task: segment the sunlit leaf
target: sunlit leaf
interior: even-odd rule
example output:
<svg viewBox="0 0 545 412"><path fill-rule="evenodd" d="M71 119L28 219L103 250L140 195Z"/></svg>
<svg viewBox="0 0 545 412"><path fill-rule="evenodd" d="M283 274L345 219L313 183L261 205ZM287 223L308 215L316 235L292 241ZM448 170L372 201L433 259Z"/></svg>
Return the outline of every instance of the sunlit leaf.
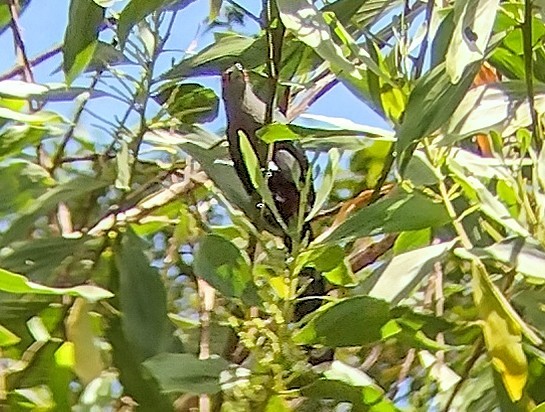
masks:
<svg viewBox="0 0 545 412"><path fill-rule="evenodd" d="M83 384L87 385L94 379L99 376L104 368L100 347L98 345L98 339L93 330L92 320L90 314L91 305L85 299L79 298L75 300L66 321L66 331L68 340L73 343L74 357L74 371Z"/></svg>
<svg viewBox="0 0 545 412"><path fill-rule="evenodd" d="M454 19L455 27L446 56L446 63L447 71L453 83L457 83L461 78L466 67L473 62L483 60L494 23L496 10L498 10L499 0L460 0L455 2L454 13Z"/></svg>
<svg viewBox="0 0 545 412"><path fill-rule="evenodd" d="M490 280L484 268L479 263L472 263L473 279L473 294L476 306L479 310L482 321L483 334L488 352L492 359L492 363L501 376L506 390L513 401L520 400L523 394L523 390L528 378L528 364L522 346L522 335L521 326L514 316L514 311L506 299Z"/></svg>
<svg viewBox="0 0 545 412"><path fill-rule="evenodd" d="M92 0L71 0L69 14L69 20L64 39L63 52L63 68L68 85L82 72L91 61L98 41L99 28L103 21L105 10Z"/></svg>
<svg viewBox="0 0 545 412"><path fill-rule="evenodd" d="M476 256L481 259L504 263L518 272L531 277L544 278L545 276L544 270L545 266L545 250L539 243L531 238L515 237L517 238L509 238L489 246L482 248L474 248L469 250L470 254L469 256L462 250L455 250L456 254L462 257L468 257Z"/></svg>
<svg viewBox="0 0 545 412"><path fill-rule="evenodd" d="M96 301L113 297L112 293L96 286L88 285L83 285L66 288L52 288L29 281L26 277L8 271L0 268L0 291L17 294L24 294L28 293L33 294L58 295L65 295L81 297L91 301Z"/></svg>
<svg viewBox="0 0 545 412"><path fill-rule="evenodd" d="M531 117L528 102L526 96L526 85L522 80L498 83L486 84L473 88L464 96L459 105L443 128L444 135L439 141L440 145L450 144L464 138L480 132L488 133L493 130L503 136L508 136L514 133L517 129L531 124ZM536 85L534 90L536 110L540 113L545 112L545 87Z"/></svg>
<svg viewBox="0 0 545 412"><path fill-rule="evenodd" d="M318 399L331 399L337 402L350 402L352 405L352 410L356 412L361 412L373 410L385 412L393 412L399 409L386 396L383 389L379 386L364 372L356 368L347 365L339 361L334 361L331 365L329 369L324 372L324 377L313 382L312 384L302 388L302 394L307 397Z"/></svg>
<svg viewBox="0 0 545 412"><path fill-rule="evenodd" d="M439 244L413 250L401 254L394 257L380 268L373 277L377 279L374 283L369 293L373 297L396 303L403 298L426 276L430 274L435 263L441 261L451 249L454 245L454 242L446 242Z"/></svg>

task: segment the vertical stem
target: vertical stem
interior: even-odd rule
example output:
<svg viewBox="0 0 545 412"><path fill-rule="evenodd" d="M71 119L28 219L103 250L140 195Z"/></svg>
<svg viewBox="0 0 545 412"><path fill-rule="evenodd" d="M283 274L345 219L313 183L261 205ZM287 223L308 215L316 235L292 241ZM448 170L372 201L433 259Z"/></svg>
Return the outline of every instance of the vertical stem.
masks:
<svg viewBox="0 0 545 412"><path fill-rule="evenodd" d="M26 54L25 47L18 21L19 13L19 9L17 0L9 0L9 7L11 18L10 24L13 32L13 36L18 60L23 68L23 74L25 82L34 82L33 74Z"/></svg>
<svg viewBox="0 0 545 412"><path fill-rule="evenodd" d="M525 0L524 18L524 22L522 26L523 38L524 61L525 65L525 77L531 115L533 131L533 136L536 144L540 147L543 139L540 120L535 108L534 88L533 77L533 58L532 35L532 24L533 14L532 12L533 0Z"/></svg>

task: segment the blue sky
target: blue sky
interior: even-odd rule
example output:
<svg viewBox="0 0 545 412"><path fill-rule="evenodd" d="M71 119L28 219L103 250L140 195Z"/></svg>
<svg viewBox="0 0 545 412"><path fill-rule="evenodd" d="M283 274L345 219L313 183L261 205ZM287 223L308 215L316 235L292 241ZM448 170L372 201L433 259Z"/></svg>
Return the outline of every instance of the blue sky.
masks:
<svg viewBox="0 0 545 412"><path fill-rule="evenodd" d="M34 0L20 19L27 52L30 59L62 42L68 18L68 0L58 0L46 2ZM347 118L358 123L379 127L388 127L383 120L349 92L344 86L340 85L333 89L312 106L308 113ZM195 38L199 24L205 20L208 14L209 0L197 0L178 14L170 42L170 48L185 50ZM54 71L61 65L61 55L54 58L36 67L34 71L36 81L42 83L63 81L63 73ZM0 61L0 74L10 69L15 62L15 55L11 30L6 30L0 37L1 56ZM108 119L125 111L123 107L111 99L101 98L95 100L90 107ZM105 136L104 132L94 129L92 124L97 122L88 114L82 118L83 128L88 133ZM74 106L71 102L56 104L51 107L70 118ZM219 92L220 81L218 77L199 78L198 81ZM205 127L212 131L216 131L222 128L226 122L220 109L220 117ZM197 49L201 49L213 41L212 33L197 37ZM240 4L259 14L259 2L253 0L239 0ZM163 60L164 67L159 67L159 70L166 69L172 56ZM81 84L88 84L88 79L80 79ZM121 8L126 2L119 2L117 9Z"/></svg>

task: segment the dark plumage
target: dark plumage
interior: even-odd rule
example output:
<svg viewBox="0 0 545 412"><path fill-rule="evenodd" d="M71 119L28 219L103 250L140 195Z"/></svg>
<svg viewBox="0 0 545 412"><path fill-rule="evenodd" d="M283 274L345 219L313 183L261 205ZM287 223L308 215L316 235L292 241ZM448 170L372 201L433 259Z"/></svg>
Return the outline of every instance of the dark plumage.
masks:
<svg viewBox="0 0 545 412"><path fill-rule="evenodd" d="M298 214L301 195L298 186L303 186L309 167L308 161L302 150L289 141L282 141L275 143L272 159L272 164L267 164L268 145L256 136L256 131L264 125L266 109L266 104L256 96L251 87L247 73L243 69L241 65L237 64L224 72L222 78L222 96L224 101L227 118L227 137L229 144L229 152L234 164L235 169L248 194L255 199L257 194L244 163L241 152L238 133L239 129L247 136L257 155L261 169L269 171L268 186L273 196L275 205L286 225ZM310 208L314 199L314 191L310 189L307 204ZM278 113L278 120L282 121L282 115ZM272 217L270 223L276 223Z"/></svg>
<svg viewBox="0 0 545 412"><path fill-rule="evenodd" d="M278 211L287 226L298 216L301 198L300 188L304 185L309 168L309 163L303 151L290 141L280 141L275 143L272 158L272 164L267 164L268 145L256 136L256 131L265 124L266 104L256 96L250 84L248 75L238 63L224 72L222 78L222 95L225 105L227 120L227 137L229 145L229 152L234 164L235 169L247 192L256 202L261 202L259 195L253 185L243 159L240 147L238 131L242 130L248 138L259 160L260 167L269 173L267 183ZM323 277L313 269L305 268L300 275L308 282L307 288L300 297L317 296L325 294L325 286ZM320 299L300 301L295 307L293 320L299 321L307 314L317 309L321 303ZM270 212L264 218L278 231L280 226ZM307 203L307 212L314 202L314 191L311 187L308 194ZM287 247L291 250L291 239L288 234L284 232L284 239ZM303 228L303 237L310 233L310 225L306 224ZM274 119L280 121L285 120L279 112Z"/></svg>

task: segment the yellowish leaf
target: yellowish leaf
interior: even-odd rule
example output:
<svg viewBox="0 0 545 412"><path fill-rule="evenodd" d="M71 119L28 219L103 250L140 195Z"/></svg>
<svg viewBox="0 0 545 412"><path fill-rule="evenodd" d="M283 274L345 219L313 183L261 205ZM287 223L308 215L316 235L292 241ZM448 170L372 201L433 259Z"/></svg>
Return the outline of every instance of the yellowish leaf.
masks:
<svg viewBox="0 0 545 412"><path fill-rule="evenodd" d="M95 378L99 376L104 368L103 360L101 356L100 349L97 344L97 339L93 331L91 317L89 312L91 307L88 301L82 298L77 298L74 303L66 320L66 328L68 340L73 343L74 357L74 371L83 384L87 385Z"/></svg>
<svg viewBox="0 0 545 412"><path fill-rule="evenodd" d="M528 367L527 360L522 348L522 326L515 320L519 317L502 294L490 280L484 266L479 262L472 262L473 282L473 293L476 306L479 310L482 321L482 326L485 342L488 352L492 359L492 363L501 376L506 390L513 402L522 399L523 390L528 378Z"/></svg>

